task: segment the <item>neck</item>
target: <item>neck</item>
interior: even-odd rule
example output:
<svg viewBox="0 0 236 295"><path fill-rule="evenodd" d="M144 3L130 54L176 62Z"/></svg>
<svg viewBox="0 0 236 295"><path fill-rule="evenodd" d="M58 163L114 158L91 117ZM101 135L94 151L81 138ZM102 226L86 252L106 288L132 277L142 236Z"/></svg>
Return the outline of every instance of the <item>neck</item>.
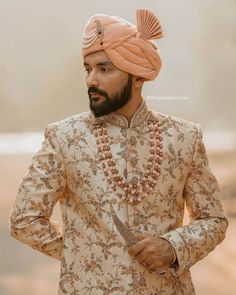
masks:
<svg viewBox="0 0 236 295"><path fill-rule="evenodd" d="M127 104L118 110L117 109L116 113L124 116L127 120L130 127L130 123L132 118L134 114L142 103L143 99L141 95L140 96L134 97L131 98Z"/></svg>

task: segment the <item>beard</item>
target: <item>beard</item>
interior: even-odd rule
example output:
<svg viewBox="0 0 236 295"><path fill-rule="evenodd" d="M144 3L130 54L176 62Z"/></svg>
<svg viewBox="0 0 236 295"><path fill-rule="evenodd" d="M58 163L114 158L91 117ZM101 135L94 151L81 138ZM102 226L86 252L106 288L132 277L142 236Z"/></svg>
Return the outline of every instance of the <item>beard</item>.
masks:
<svg viewBox="0 0 236 295"><path fill-rule="evenodd" d="M128 103L132 95L132 76L133 75L129 74L127 83L126 84L120 91L115 94L111 96L109 96L106 92L95 87L89 87L88 92L90 102L89 106L95 117L100 117L104 115L106 115L119 109ZM101 102L95 102L95 100L91 97L91 93L95 94L99 94L105 98L105 100Z"/></svg>

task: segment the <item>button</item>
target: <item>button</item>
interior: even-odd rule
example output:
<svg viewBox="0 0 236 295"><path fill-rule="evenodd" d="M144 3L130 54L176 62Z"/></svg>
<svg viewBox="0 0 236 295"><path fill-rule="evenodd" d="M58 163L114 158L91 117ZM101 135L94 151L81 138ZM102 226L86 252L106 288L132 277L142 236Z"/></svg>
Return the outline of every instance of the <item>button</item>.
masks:
<svg viewBox="0 0 236 295"><path fill-rule="evenodd" d="M136 138L133 136L132 137L131 135L130 140L131 145L135 145L137 142Z"/></svg>
<svg viewBox="0 0 236 295"><path fill-rule="evenodd" d="M131 178L131 183L133 184L137 184L138 182L138 178L134 176L134 177Z"/></svg>
<svg viewBox="0 0 236 295"><path fill-rule="evenodd" d="M130 162L133 167L137 165L137 158L136 157L132 157L130 160Z"/></svg>
<svg viewBox="0 0 236 295"><path fill-rule="evenodd" d="M121 133L125 138L127 135L127 129L125 128L121 128Z"/></svg>
<svg viewBox="0 0 236 295"><path fill-rule="evenodd" d="M138 225L140 224L140 218L136 217L133 219L133 224L137 226Z"/></svg>

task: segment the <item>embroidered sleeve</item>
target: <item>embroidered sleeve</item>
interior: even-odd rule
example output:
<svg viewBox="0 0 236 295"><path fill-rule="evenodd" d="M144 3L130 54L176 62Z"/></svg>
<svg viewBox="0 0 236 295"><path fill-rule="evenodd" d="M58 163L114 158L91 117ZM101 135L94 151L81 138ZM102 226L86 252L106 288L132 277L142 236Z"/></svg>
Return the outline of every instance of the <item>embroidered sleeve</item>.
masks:
<svg viewBox="0 0 236 295"><path fill-rule="evenodd" d="M202 259L218 245L225 237L225 233L228 225L228 221L224 213L220 199L220 189L218 183L209 166L208 160L204 144L202 140L202 131L200 125L197 123L198 133L195 145L195 151L193 156L192 163L187 180L185 184L184 193L186 204L190 219L190 223L188 225L177 228L161 236L170 242L171 242L176 252L178 265L175 269L176 275L180 275L198 261Z"/></svg>
<svg viewBox="0 0 236 295"><path fill-rule="evenodd" d="M16 199L12 209L9 222L10 226L10 234L16 239L32 248L56 259L61 260L62 240L62 232L57 222L49 219L53 212L53 208L59 199L63 196L66 185L66 178L61 151L56 136L56 127L51 124L46 127L44 131L44 140L41 148L32 158L28 171L24 176L20 183Z"/></svg>

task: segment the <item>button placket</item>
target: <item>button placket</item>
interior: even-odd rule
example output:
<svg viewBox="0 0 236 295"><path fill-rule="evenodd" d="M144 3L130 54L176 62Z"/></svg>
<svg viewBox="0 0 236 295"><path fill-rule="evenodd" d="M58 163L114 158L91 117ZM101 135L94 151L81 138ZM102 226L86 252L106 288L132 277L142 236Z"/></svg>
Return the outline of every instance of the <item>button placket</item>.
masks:
<svg viewBox="0 0 236 295"><path fill-rule="evenodd" d="M135 133L133 128L129 128L131 129L128 129L127 138L127 149L129 150L129 154L127 158L127 178L130 184L130 188L130 189L135 190L136 187L135 186L136 185L138 180L136 176L135 178L134 172L135 173L134 169L136 166L138 161L136 156L135 155L136 151L135 150L137 141L134 135ZM133 188L131 187L133 184L134 186Z"/></svg>

